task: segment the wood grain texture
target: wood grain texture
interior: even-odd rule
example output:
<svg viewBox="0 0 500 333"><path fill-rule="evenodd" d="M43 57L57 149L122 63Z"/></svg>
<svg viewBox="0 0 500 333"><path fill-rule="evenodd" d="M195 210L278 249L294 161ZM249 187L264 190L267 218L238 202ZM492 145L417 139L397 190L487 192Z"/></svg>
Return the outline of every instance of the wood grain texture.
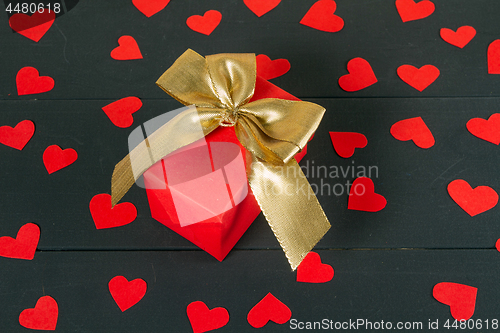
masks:
<svg viewBox="0 0 500 333"><path fill-rule="evenodd" d="M324 106L327 112L314 138L308 146L308 153L301 164L333 226L317 247L324 248L493 248L500 231L497 221L498 207L471 218L451 199L446 190L448 184L455 179L464 179L474 187L484 185L500 190L497 168L499 161L497 146L474 136L466 130L466 122L473 117L487 118L499 108L500 100L496 98L366 98L336 99L309 99ZM157 249L196 248L187 241L152 219L144 190L135 185L123 200L136 204L139 218L127 226L97 231L87 208L93 195L110 192L110 177L115 164L128 153L127 138L131 130L118 128L112 124L101 109L109 101L2 101L0 107L7 111L0 116L0 123L13 125L24 119L31 119L36 125L35 134L23 151L0 145L4 159L1 165L0 217L5 223L5 233L12 233L23 223L34 222L40 225L44 233L39 245L40 249ZM373 213L348 210L346 184L364 173L373 179L376 192L386 197L388 204L381 212ZM428 149L418 148L412 141L402 142L391 136L390 128L395 122L420 115L436 138L436 144ZM356 150L352 158L344 159L335 154L328 131L352 131L362 133L369 139L366 148ZM79 158L74 164L51 175L47 173L42 162L42 150L53 144L77 150ZM279 248L264 218L260 215L238 244L236 248L249 249ZM134 124L131 128L164 112L179 107L179 103L172 100L146 100L142 108L134 114Z"/></svg>
<svg viewBox="0 0 500 333"><path fill-rule="evenodd" d="M31 221L40 226L41 236L33 261L0 258L0 332L21 332L18 317L22 310L33 307L40 296L51 295L59 304L58 332L191 332L185 309L190 302L201 300L211 308L221 306L229 310L230 322L216 332L255 332L246 320L247 312L270 291L292 310L292 318L302 322L328 320L339 322L362 319L374 322L422 322L424 332L430 320L443 324L451 318L449 307L434 300L431 289L439 282L463 283L478 288L475 319L498 319L499 253L494 248L500 232L498 207L471 218L449 197L446 187L454 179L463 179L473 186L487 185L500 192L498 146L475 137L465 128L468 120L477 117L486 119L500 109L500 76L487 74L487 47L500 36L498 21L500 2L493 0L475 1L457 0L435 1L435 13L424 19L403 23L392 0L363 1L337 0L336 14L346 22L344 28L335 34L318 31L298 23L316 0L282 1L276 8L259 18L239 0L171 1L163 10L149 18L138 11L130 1L81 0L68 12L60 16L38 44L10 30L7 13L0 12L0 125L13 126L26 118L35 122L35 134L22 151L0 145L0 236L14 236L21 226ZM137 219L124 227L96 230L89 211L89 203L94 194L109 193L112 167L128 153L127 139L132 129L156 116L181 106L155 85L157 78L189 47L203 55L227 52L249 52L290 60L291 70L271 82L298 97L324 106L327 111L302 164L333 227L315 248L324 262L335 267L334 280L323 284L298 283L264 217L260 215L222 263L151 218L144 189L134 186L124 199L137 207ZM387 207L376 213L348 210L345 183L354 181L362 167L371 170L376 192L387 198ZM110 295L106 284L116 275L144 279L149 287L144 299L122 314ZM420 149L415 144L396 140L389 132L394 122L421 116L437 141L430 149ZM361 91L345 92L338 86L338 79L347 73L347 62L358 56L368 61L379 81ZM138 96L143 103L130 128L117 128L100 108L126 96ZM25 66L34 66L41 75L54 78L55 87L47 93L17 96L16 73ZM405 64L420 67L430 63L441 71L436 81L420 93L397 76L397 68ZM346 160L335 153L329 135L330 131L360 132L368 138L368 145ZM42 162L43 150L53 144L78 151L78 161L49 176ZM209 10L220 10L223 20L209 37L192 31L185 23L190 15L200 15ZM118 62L109 56L122 35L135 37L144 59ZM440 39L440 28L456 29L464 25L473 26L478 33L462 50ZM290 332L290 325L267 324L261 332ZM318 167L326 167L328 175L317 176Z"/></svg>
<svg viewBox="0 0 500 333"><path fill-rule="evenodd" d="M500 9L500 2L488 1L477 4L464 0L454 0L436 3L436 11L425 19L403 23L393 2L382 0L359 3L346 0L338 0L336 14L344 19L345 25L341 31L334 33L323 32L298 24L315 0L285 3L258 19L240 0L172 2L160 12L147 19L129 2L88 0L79 2L72 10L58 18L38 44L8 29L7 15L0 15L2 49L3 79L0 83L0 99L18 99L14 79L18 70L27 65L37 67L43 75L51 75L56 81L55 90L35 97L39 99L120 98L132 94L144 98L165 98L165 94L154 86L154 81L189 47L203 55L227 52L248 52L289 59L291 71L273 82L298 97L334 97L371 96L383 97L430 96L499 96L500 82L496 75L488 75L486 53L488 45L500 35L496 14ZM379 81L373 86L355 93L344 92L337 84L338 77L347 74L346 63L356 57L362 57L370 63ZM436 66L442 73L437 81L421 93L397 78L396 69L405 63L418 67L428 64ZM184 22L193 14L202 14L211 8L222 12L222 22L209 37L190 30ZM439 35L440 28L447 27L454 30L463 25L473 26L478 34L463 50L444 42ZM110 57L111 50L118 46L118 37L129 35L135 38L144 56L142 60L116 61Z"/></svg>
<svg viewBox="0 0 500 333"><path fill-rule="evenodd" d="M17 316L24 308L32 307L35 300L44 295L50 295L57 301L60 309L57 332L130 332L147 331L190 332L190 325L185 311L188 304L201 299L211 308L221 306L226 308L231 316L229 322L220 332L250 332L254 330L246 321L247 312L269 292L286 304L292 311L292 318L298 321L320 321L326 318L335 322L363 319L374 322L423 322L424 332L429 319L439 321L441 325L450 318L449 307L436 301L432 296L432 288L439 282L453 282L465 284L478 288L476 308L474 318L489 319L498 318L497 308L493 305L498 297L497 278L499 271L497 250L441 251L413 251L409 250L389 251L372 250L368 251L318 251L323 261L335 267L335 275L332 281L321 284L298 283L279 251L233 251L223 263L207 261L207 255L199 251L122 252L39 252L31 262L1 258L0 284L2 324L5 331L18 331ZM142 278L147 282L148 289L143 299L125 312L121 312L109 293L106 285L115 275L122 275L129 279ZM290 332L290 324L279 325L270 323L259 331L266 332ZM360 331L370 331L361 326Z"/></svg>

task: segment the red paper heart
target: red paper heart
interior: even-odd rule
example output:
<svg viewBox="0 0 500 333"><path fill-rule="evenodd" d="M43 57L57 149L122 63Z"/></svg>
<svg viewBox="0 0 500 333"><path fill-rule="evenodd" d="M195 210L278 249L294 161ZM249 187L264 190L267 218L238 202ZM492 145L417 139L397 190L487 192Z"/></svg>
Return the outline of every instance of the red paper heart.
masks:
<svg viewBox="0 0 500 333"><path fill-rule="evenodd" d="M496 242L495 247L497 250L498 251L500 252L500 240L499 238Z"/></svg>
<svg viewBox="0 0 500 333"><path fill-rule="evenodd" d="M55 330L56 328L58 317L58 304L52 297L48 296L44 296L39 298L34 308L24 310L20 313L19 317L19 321L20 325L29 329L44 330Z"/></svg>
<svg viewBox="0 0 500 333"><path fill-rule="evenodd" d="M54 87L54 81L51 77L47 76L39 76L39 73L37 69L33 67L24 67L17 72L16 79L17 90L19 96L23 95L43 93L52 90Z"/></svg>
<svg viewBox="0 0 500 333"><path fill-rule="evenodd" d="M111 208L111 196L105 193L96 195L91 200L89 206L90 211L96 227L98 229L112 228L122 226L131 223L137 216L137 212L136 208L132 203L126 202L118 204Z"/></svg>
<svg viewBox="0 0 500 333"><path fill-rule="evenodd" d="M344 24L343 19L333 13L336 11L336 5L335 1L331 0L320 0L315 3L312 6L301 20L300 23L307 26L321 31L330 32L335 32L339 31L343 28Z"/></svg>
<svg viewBox="0 0 500 333"><path fill-rule="evenodd" d="M203 16L197 15L190 16L187 20L186 23L190 29L199 33L207 35L211 34L219 24L222 18L221 12L214 10L208 10Z"/></svg>
<svg viewBox="0 0 500 333"><path fill-rule="evenodd" d="M292 314L290 309L283 303L270 293L268 293L265 297L250 310L247 316L247 320L252 327L256 328L260 328L266 325L270 320L278 324L283 324L289 321Z"/></svg>
<svg viewBox="0 0 500 333"><path fill-rule="evenodd" d="M480 118L475 118L471 119L467 122L466 126L469 132L475 136L489 142L499 145L500 143L500 113L495 113L490 116L487 120Z"/></svg>
<svg viewBox="0 0 500 333"><path fill-rule="evenodd" d="M470 26L463 26L458 28L456 32L450 29L446 28L442 28L440 31L440 35L442 39L452 45L462 48L466 45L473 39L476 34L476 30Z"/></svg>
<svg viewBox="0 0 500 333"><path fill-rule="evenodd" d="M201 333L213 330L220 328L224 326L228 323L229 319L229 313L225 308L221 307L214 308L210 311L204 302L200 301L196 301L189 304L186 311L194 333Z"/></svg>
<svg viewBox="0 0 500 333"><path fill-rule="evenodd" d="M477 293L477 288L461 284L448 282L442 282L435 285L433 289L433 296L437 301L450 306L451 315L457 320L467 320L471 318L474 313Z"/></svg>
<svg viewBox="0 0 500 333"><path fill-rule="evenodd" d="M385 198L381 195L374 192L374 185L373 181L369 178L365 177L360 177L354 180L350 190L348 202L348 209L355 210L371 212L377 212L381 210L386 206L387 202Z"/></svg>
<svg viewBox="0 0 500 333"><path fill-rule="evenodd" d="M500 74L500 39L496 39L498 40L493 41L488 47L487 55L488 61L488 73L491 74Z"/></svg>
<svg viewBox="0 0 500 333"><path fill-rule="evenodd" d="M132 0L133 5L146 16L150 17L160 11L167 6L170 1L171 0Z"/></svg>
<svg viewBox="0 0 500 333"><path fill-rule="evenodd" d="M367 144L367 140L366 136L360 133L350 132L329 132L332 143L334 148L338 155L344 158L349 158L354 154L355 148L364 148Z"/></svg>
<svg viewBox="0 0 500 333"><path fill-rule="evenodd" d="M9 24L12 29L18 33L36 42L38 42L50 28L54 22L56 15L54 11L44 10L42 13L36 12L30 16L30 15L19 13L12 15L9 20Z"/></svg>
<svg viewBox="0 0 500 333"><path fill-rule="evenodd" d="M259 17L260 17L267 13L276 7L281 1L282 0L244 0L245 5L255 14Z"/></svg>
<svg viewBox="0 0 500 333"><path fill-rule="evenodd" d="M147 285L144 280L139 278L129 281L123 276L116 276L110 280L108 284L109 291L119 308L123 312L133 306L141 300L144 296L147 290Z"/></svg>
<svg viewBox="0 0 500 333"><path fill-rule="evenodd" d="M397 74L403 81L421 92L425 89L439 77L440 73L439 69L432 65L427 65L417 68L411 65L403 65L397 68Z"/></svg>
<svg viewBox="0 0 500 333"><path fill-rule="evenodd" d="M143 106L142 102L139 98L131 96L129 97L123 98L105 106L102 109L114 125L121 128L125 128L131 126L133 123L133 118L132 113L137 111Z"/></svg>
<svg viewBox="0 0 500 333"><path fill-rule="evenodd" d="M412 140L418 147L426 149L432 147L435 142L434 138L431 132L421 117L412 118L401 120L392 125L390 131L391 135L398 140L405 141Z"/></svg>
<svg viewBox="0 0 500 333"><path fill-rule="evenodd" d="M484 212L492 208L497 204L499 197L495 190L487 186L479 186L473 189L465 180L457 179L448 184L447 190L450 196L459 206L471 216L474 216Z"/></svg>
<svg viewBox="0 0 500 333"><path fill-rule="evenodd" d="M36 224L32 223L27 223L20 228L15 239L11 237L7 236L0 237L0 256L10 258L32 260L34 257L39 240L40 236L40 228Z"/></svg>
<svg viewBox="0 0 500 333"><path fill-rule="evenodd" d="M51 174L61 169L70 165L76 161L78 157L77 153L74 149L70 148L62 150L59 146L55 145L51 145L44 150L43 157L43 161L46 168L49 174Z"/></svg>
<svg viewBox="0 0 500 333"><path fill-rule="evenodd" d="M315 252L309 252L299 265L297 269L297 282L319 283L323 283L332 280L334 273L332 266L322 263L319 254Z"/></svg>
<svg viewBox="0 0 500 333"><path fill-rule="evenodd" d="M121 36L118 40L119 46L112 50L110 55L113 59L118 60L125 60L142 59L143 57L136 41L132 36Z"/></svg>
<svg viewBox="0 0 500 333"><path fill-rule="evenodd" d="M403 22L407 22L409 21L421 19L426 17L430 15L435 11L435 5L430 1L426 0L420 1L416 4L414 0L396 0L395 4L398 12Z"/></svg>
<svg viewBox="0 0 500 333"><path fill-rule="evenodd" d="M263 54L260 54L256 56L257 75L264 79L269 80L283 75L289 71L291 67L290 62L286 59L279 59L271 60L268 56Z"/></svg>
<svg viewBox="0 0 500 333"><path fill-rule="evenodd" d="M364 59L359 57L350 60L347 65L347 69L349 73L340 77L338 81L341 88L346 91L351 92L360 90L372 85L378 81L369 63Z"/></svg>
<svg viewBox="0 0 500 333"><path fill-rule="evenodd" d="M33 122L29 120L24 120L20 122L13 128L9 126L0 126L0 143L13 148L20 150L22 150L29 141L33 135L35 130L35 126Z"/></svg>

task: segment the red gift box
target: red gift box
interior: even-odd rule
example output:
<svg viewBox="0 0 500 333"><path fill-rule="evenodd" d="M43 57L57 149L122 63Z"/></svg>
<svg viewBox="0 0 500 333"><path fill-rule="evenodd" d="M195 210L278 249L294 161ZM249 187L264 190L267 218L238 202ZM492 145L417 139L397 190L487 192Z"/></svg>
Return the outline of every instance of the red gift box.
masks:
<svg viewBox="0 0 500 333"><path fill-rule="evenodd" d="M247 181L245 168L246 162L246 151L237 138L233 127L219 127L204 138L168 155L148 169L143 175L152 217L210 254L220 261L224 259L261 211ZM299 99L265 80L257 76L254 95L251 101L267 98L278 98L298 101ZM299 161L306 153L306 147L294 157Z"/></svg>

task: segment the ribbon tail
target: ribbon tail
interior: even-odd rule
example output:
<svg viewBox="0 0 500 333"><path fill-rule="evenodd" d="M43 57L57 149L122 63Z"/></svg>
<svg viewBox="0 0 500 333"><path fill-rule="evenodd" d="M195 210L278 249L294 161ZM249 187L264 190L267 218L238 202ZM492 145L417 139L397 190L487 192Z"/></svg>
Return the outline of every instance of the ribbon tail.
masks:
<svg viewBox="0 0 500 333"><path fill-rule="evenodd" d="M133 173L130 158L128 154L115 166L112 177L111 185L111 189L112 207L114 207L128 191L136 181L135 177Z"/></svg>
<svg viewBox="0 0 500 333"><path fill-rule="evenodd" d="M249 183L256 199L273 232L281 246L293 270L295 270L303 259L327 232L331 226L314 193L308 181L294 157L287 163L282 166L275 166L251 155L252 164L249 169Z"/></svg>

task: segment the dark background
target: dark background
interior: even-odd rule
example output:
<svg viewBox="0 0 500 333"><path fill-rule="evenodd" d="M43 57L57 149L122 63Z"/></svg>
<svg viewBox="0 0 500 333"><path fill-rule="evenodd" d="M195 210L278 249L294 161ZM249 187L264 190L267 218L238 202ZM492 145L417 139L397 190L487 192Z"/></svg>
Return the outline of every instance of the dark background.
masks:
<svg viewBox="0 0 500 333"><path fill-rule="evenodd" d="M57 300L59 308L58 332L191 332L185 306L194 301L203 300L210 308L222 306L229 310L230 321L220 332L254 332L246 320L247 312L269 292L289 306L295 319L305 321L364 319L375 321L419 321L423 322L452 319L449 308L432 297L432 287L439 282L456 282L479 288L474 319L489 320L500 317L498 280L500 257L494 246L500 235L497 207L472 218L449 197L446 187L453 179L465 179L472 187L487 185L500 191L498 146L475 137L464 126L471 117L487 118L500 107L500 76L487 74L487 46L500 36L500 2L493 0L435 0L436 11L425 19L403 23L392 0L364 1L338 0L335 14L343 18L346 26L337 33L323 32L298 24L315 0L283 1L273 10L258 19L240 0L172 0L166 8L148 19L128 1L81 0L65 14L60 16L38 44L10 30L7 13L0 13L0 125L13 126L26 118L36 123L35 135L22 151L0 145L0 235L15 236L20 227L30 221L40 226L41 238L33 261L0 258L0 333L29 331L19 325L18 316L23 309L33 307L39 297L49 295ZM291 71L270 81L301 99L317 103L328 109L301 165L376 166L375 190L387 199L387 207L376 213L347 210L347 194L317 196L333 227L315 248L324 262L335 268L334 280L323 284L298 283L264 217L260 215L225 260L221 263L151 218L144 190L135 186L123 199L136 205L139 215L133 223L117 228L96 230L87 205L95 194L110 192L110 178L115 164L128 153L127 139L131 129L153 117L182 106L155 85L155 81L188 47L203 55L227 52L249 52L290 60ZM144 279L148 284L147 294L137 305L122 313L109 294L107 283L115 275ZM396 121L421 116L435 137L436 144L428 150L394 139L388 130ZM347 93L338 86L338 78L346 73L347 61L358 56L369 61L379 82L358 92ZM17 96L15 75L24 66L33 66L56 81L53 90L38 95ZM143 102L131 128L118 128L110 122L101 107L126 96L138 96ZM402 64L436 66L442 74L422 93L403 82L395 72ZM328 131L351 131L365 134L369 144L346 160L337 155L332 146ZM49 176L42 162L43 149L52 144L75 149L80 158L72 165ZM185 23L188 17L214 8L222 13L221 23L209 37L190 30ZM118 62L109 56L122 34L135 37L144 59ZM467 24L476 28L477 36L462 50L443 41L439 35L440 28L456 29ZM289 332L290 325L267 324L261 332ZM328 180L332 185L354 180L350 177ZM319 184L320 179L310 176L310 183Z"/></svg>

